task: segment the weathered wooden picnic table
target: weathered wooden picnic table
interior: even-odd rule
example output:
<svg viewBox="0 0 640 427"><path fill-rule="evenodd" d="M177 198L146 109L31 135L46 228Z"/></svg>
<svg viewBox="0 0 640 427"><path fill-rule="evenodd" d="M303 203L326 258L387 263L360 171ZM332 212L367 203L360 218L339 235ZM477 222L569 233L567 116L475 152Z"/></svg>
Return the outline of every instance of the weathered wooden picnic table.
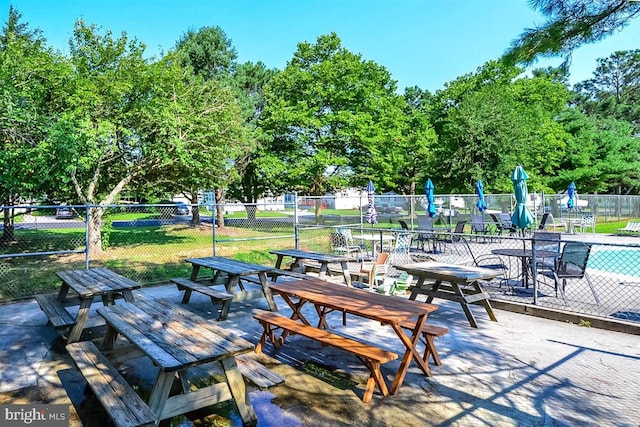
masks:
<svg viewBox="0 0 640 427"><path fill-rule="evenodd" d="M268 285L267 273L274 269L267 266L249 263L229 258L217 256L197 258L190 258L185 260L193 265L190 280L194 282L198 281L200 272L202 267L209 269L213 271L212 283L222 283L226 289L226 293L232 295L232 302L250 300L265 297L271 311L277 311L277 306L274 301ZM260 285L260 289L248 289L244 286L248 283ZM256 280L253 276L258 276ZM222 316L220 320L225 320Z"/></svg>
<svg viewBox="0 0 640 427"><path fill-rule="evenodd" d="M406 349L390 390L391 394L395 394L403 382L411 360L416 362L425 375L430 375L428 360L419 353L417 346L427 318L430 313L438 309L438 305L408 300L398 297L392 297L322 281L317 279L304 279L291 282L271 284L271 288L280 294L293 311L291 319L299 321L306 325L311 326L310 322L302 312L303 306L308 303L313 304L319 317L317 328L327 330L326 315L333 311L337 311L373 320L384 325L390 325ZM285 339L287 335L286 330L281 336L281 340ZM409 334L405 333L405 329L409 330Z"/></svg>
<svg viewBox="0 0 640 427"><path fill-rule="evenodd" d="M163 300L145 300L132 303L128 303L98 308L98 314L105 318L108 327L100 350L91 341L67 345L67 350L116 425L137 425L158 424L162 420L233 399L245 425L253 425L258 421L241 373L236 362L236 356L253 351L253 344L217 324L198 315L179 305ZM109 355L121 355L135 353L147 356L159 369L151 394L146 402L138 396L109 360ZM186 373L187 369L212 362L217 362L224 374L223 381L195 389L194 383L190 381ZM180 394L169 395L176 375L181 382L182 390ZM122 335L129 341L128 346L115 345L118 335Z"/></svg>
<svg viewBox="0 0 640 427"><path fill-rule="evenodd" d="M52 294L36 295L36 300L53 325L58 328L72 326L67 342L72 343L79 340L88 318L91 305L95 297L101 297L104 306L113 304L116 296L121 296L128 302L135 302L132 290L140 288L140 284L105 268L94 268L77 270L59 271L55 274L63 281L57 296ZM75 318L67 311L66 306L80 305ZM77 296L68 294L71 289Z"/></svg>
<svg viewBox="0 0 640 427"><path fill-rule="evenodd" d="M478 324L468 304L478 304L483 306L492 321L498 321L489 302L489 295L481 289L480 280L490 280L503 274L501 270L454 264L448 264L436 262L421 262L394 266L396 269L404 271L418 278L417 283L410 288L411 292L409 300L415 300L417 296L422 294L427 295L426 302L431 303L435 297L459 302L471 326L477 328ZM428 279L435 282L427 282Z"/></svg>
<svg viewBox="0 0 640 427"><path fill-rule="evenodd" d="M348 263L357 259L356 257L308 251L293 249L284 249L280 250L273 250L269 252L277 256L275 268L280 270L284 257L292 257L294 260L292 265L294 270L298 267L302 268L304 260L311 260L320 263L319 278L323 278L330 274L329 263L339 263L341 267L346 285L351 287L351 275Z"/></svg>

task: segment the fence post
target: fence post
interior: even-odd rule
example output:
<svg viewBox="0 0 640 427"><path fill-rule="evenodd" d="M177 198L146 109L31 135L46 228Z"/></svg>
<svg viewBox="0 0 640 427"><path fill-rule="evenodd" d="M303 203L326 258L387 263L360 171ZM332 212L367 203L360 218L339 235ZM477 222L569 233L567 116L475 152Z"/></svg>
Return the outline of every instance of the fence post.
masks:
<svg viewBox="0 0 640 427"><path fill-rule="evenodd" d="M212 204L212 246L213 256L218 256L216 255L217 251L216 232L216 225L217 203L215 199L215 197Z"/></svg>
<svg viewBox="0 0 640 427"><path fill-rule="evenodd" d="M89 269L89 215L89 209L90 207L88 203L86 203L85 208L85 269Z"/></svg>
<svg viewBox="0 0 640 427"><path fill-rule="evenodd" d="M294 247L297 251L299 248L299 233L298 212L298 199L297 192L293 192L294 200Z"/></svg>

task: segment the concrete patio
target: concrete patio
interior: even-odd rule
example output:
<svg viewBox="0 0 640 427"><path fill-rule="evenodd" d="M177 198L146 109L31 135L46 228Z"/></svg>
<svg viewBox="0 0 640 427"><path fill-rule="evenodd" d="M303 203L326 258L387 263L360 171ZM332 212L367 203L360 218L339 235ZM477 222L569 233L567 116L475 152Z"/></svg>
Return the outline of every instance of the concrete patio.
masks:
<svg viewBox="0 0 640 427"><path fill-rule="evenodd" d="M362 404L360 397L368 374L362 364L352 356L296 336L290 338L284 348L275 353L269 344L266 351L275 358L272 369L286 378L285 384L264 391L254 390L251 395L258 417L258 426L314 426L319 425L348 426L497 426L562 426L595 425L640 426L640 407L637 402L640 379L640 346L638 336L497 310L498 322L491 322L481 307L472 307L480 325L478 329L471 328L457 303L435 300L440 307L430 318L429 322L449 327L450 333L436 341L444 366L432 366L433 377L424 377L413 364L398 394L383 399L377 392L370 404ZM95 398L83 394L84 382L65 353L61 338L46 324L46 318L34 301L0 305L1 338L0 343L0 403L62 403L70 405L72 426L108 426L108 418ZM350 316L347 326L342 326L340 313L328 317L332 330L377 343L400 353L400 343L390 328ZM268 308L264 300L247 303L234 303L225 326L254 343L260 338L259 324L251 317L252 310ZM342 390L310 375L299 369L308 360L359 383L354 389ZM143 389L155 373L151 364L140 359L128 363L124 368L125 375ZM174 286L159 286L136 291L136 298L166 298L179 302L180 295ZM188 307L211 319L216 317L208 298L195 294ZM227 418L208 418L209 425L239 425L233 408L215 408ZM383 374L391 381L400 362L396 361L383 366ZM102 327L86 331L84 338L100 337ZM280 311L287 315L290 309L276 296ZM173 425L195 425L192 420L173 420Z"/></svg>

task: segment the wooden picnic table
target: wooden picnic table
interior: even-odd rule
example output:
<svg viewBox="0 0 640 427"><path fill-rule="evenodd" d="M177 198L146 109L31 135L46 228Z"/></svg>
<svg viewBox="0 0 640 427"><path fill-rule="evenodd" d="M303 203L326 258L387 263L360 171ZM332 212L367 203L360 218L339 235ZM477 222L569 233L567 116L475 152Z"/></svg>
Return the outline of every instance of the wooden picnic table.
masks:
<svg viewBox="0 0 640 427"><path fill-rule="evenodd" d="M277 306L274 301L268 285L267 277L267 273L274 269L263 265L249 263L229 258L217 256L212 257L198 258L190 258L185 260L193 265L190 280L197 281L201 267L207 268L213 270L213 282L216 283L222 281L227 293L233 295L232 302L256 299L265 297L271 311L277 311ZM245 282L254 283L253 275L257 276L257 282L261 289L253 290L245 288Z"/></svg>
<svg viewBox="0 0 640 427"><path fill-rule="evenodd" d="M415 300L418 295L422 294L427 295L426 302L431 303L435 297L459 302L471 326L477 329L478 325L474 316L470 309L469 304L478 304L483 306L492 321L498 321L489 302L489 295L482 290L479 281L492 279L504 273L500 270L454 264L448 264L436 262L420 262L395 266L396 269L404 271L418 278L416 285L411 287L410 300ZM434 282L427 282L427 280L434 280Z"/></svg>
<svg viewBox="0 0 640 427"><path fill-rule="evenodd" d="M312 260L318 262L320 265L319 278L323 278L330 274L328 266L331 263L340 263L346 285L350 287L352 285L351 280L351 274L349 268L348 262L356 260L358 258L349 256L332 254L291 249L284 249L280 250L273 250L269 252L277 256L275 268L280 270L284 257L291 257L295 260L292 265L294 270L297 268L303 268L303 260Z"/></svg>
<svg viewBox="0 0 640 427"><path fill-rule="evenodd" d="M398 297L392 297L322 281L317 279L304 279L291 282L271 284L272 290L278 292L293 311L291 318L310 326L309 320L302 313L303 306L307 303L313 304L319 317L318 328L328 329L326 315L332 311L339 311L372 320L391 327L405 347L405 352L390 390L391 394L395 394L403 382L410 363L413 358L426 376L431 374L428 363L417 350L420 332L429 314L438 309L436 305L403 299ZM415 324L409 334L405 333L403 323L415 320ZM282 339L286 338L286 332L283 332Z"/></svg>
<svg viewBox="0 0 640 427"><path fill-rule="evenodd" d="M62 281L62 285L55 300L47 300L41 296L35 296L39 303L49 317L48 307L66 311L66 306L80 305L73 325L66 342L73 343L79 340L88 318L91 305L95 297L101 297L104 306L113 305L116 296L121 296L128 302L134 302L132 290L140 288L140 284L105 268L90 268L55 272ZM68 294L70 290L77 294L77 298Z"/></svg>
<svg viewBox="0 0 640 427"><path fill-rule="evenodd" d="M98 314L105 318L108 326L101 349L106 354L113 348L118 335L124 336L133 347L151 359L159 369L156 380L147 403L156 418L155 426L162 420L232 399L234 400L243 422L247 424L256 424L257 418L242 376L238 368L235 357L254 350L253 344L234 333L180 306L164 300L151 300L98 308ZM216 361L223 370L225 381L201 388L194 391L185 374L188 368L202 365ZM176 374L181 381L183 393L169 396ZM86 380L91 384L92 377Z"/></svg>

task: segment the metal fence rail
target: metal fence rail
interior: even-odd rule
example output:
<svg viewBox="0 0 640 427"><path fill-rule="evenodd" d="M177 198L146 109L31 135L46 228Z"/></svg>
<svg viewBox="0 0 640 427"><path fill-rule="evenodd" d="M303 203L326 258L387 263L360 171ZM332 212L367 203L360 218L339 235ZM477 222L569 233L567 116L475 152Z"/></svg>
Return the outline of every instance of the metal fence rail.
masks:
<svg viewBox="0 0 640 427"><path fill-rule="evenodd" d="M371 256L375 246L388 244L370 238L357 240L360 235L396 234L402 231L399 221L403 220L412 228L418 228L417 214L423 212L423 197L384 199L386 206L395 203L404 207L400 212L378 213L378 224L372 225L365 223L366 197L350 200L351 207L340 206L338 200L299 198L292 206L275 203L249 206L234 204L217 206L187 205L188 212L179 211L177 205L115 205L107 207L103 218L101 249L90 252L87 243L87 212L92 206L73 206L74 218L56 219L55 206L28 206L4 209L5 214L13 209L15 229L0 245L0 302L30 297L38 293L54 291L59 285L55 275L58 270L105 266L145 285L164 282L173 277L188 276L190 269L185 258L215 255L232 257L260 264L273 265L276 257L268 253L274 249L297 247L302 249L326 252L332 251L330 235L340 229L348 229L365 255ZM640 322L640 239L587 233L574 235L562 234L562 241L582 241L590 244L590 254L586 270L593 285L593 291L586 279L568 279L564 300L556 291L554 281L541 273L527 286L522 286L522 263L516 258L503 258L509 269L505 281L494 281L484 285L492 298L605 317ZM462 236L469 242L470 253L455 239L443 231L428 237L438 242L439 253L429 253L429 242L423 251L414 243L407 258L393 260L398 263L429 259L457 263L471 263L474 256L491 254L494 249L532 247L530 234L526 238L492 234L472 234L468 224ZM636 212L637 200L622 198L610 209L611 198L598 196L598 200L591 202L604 212ZM457 220L468 220L474 208L452 207L448 216L441 216L437 224L454 225ZM489 202L489 206L509 208L509 194ZM456 196L456 206L472 206L475 196ZM216 210L225 213L224 227L217 226ZM361 267L357 262L350 266L355 271Z"/></svg>

